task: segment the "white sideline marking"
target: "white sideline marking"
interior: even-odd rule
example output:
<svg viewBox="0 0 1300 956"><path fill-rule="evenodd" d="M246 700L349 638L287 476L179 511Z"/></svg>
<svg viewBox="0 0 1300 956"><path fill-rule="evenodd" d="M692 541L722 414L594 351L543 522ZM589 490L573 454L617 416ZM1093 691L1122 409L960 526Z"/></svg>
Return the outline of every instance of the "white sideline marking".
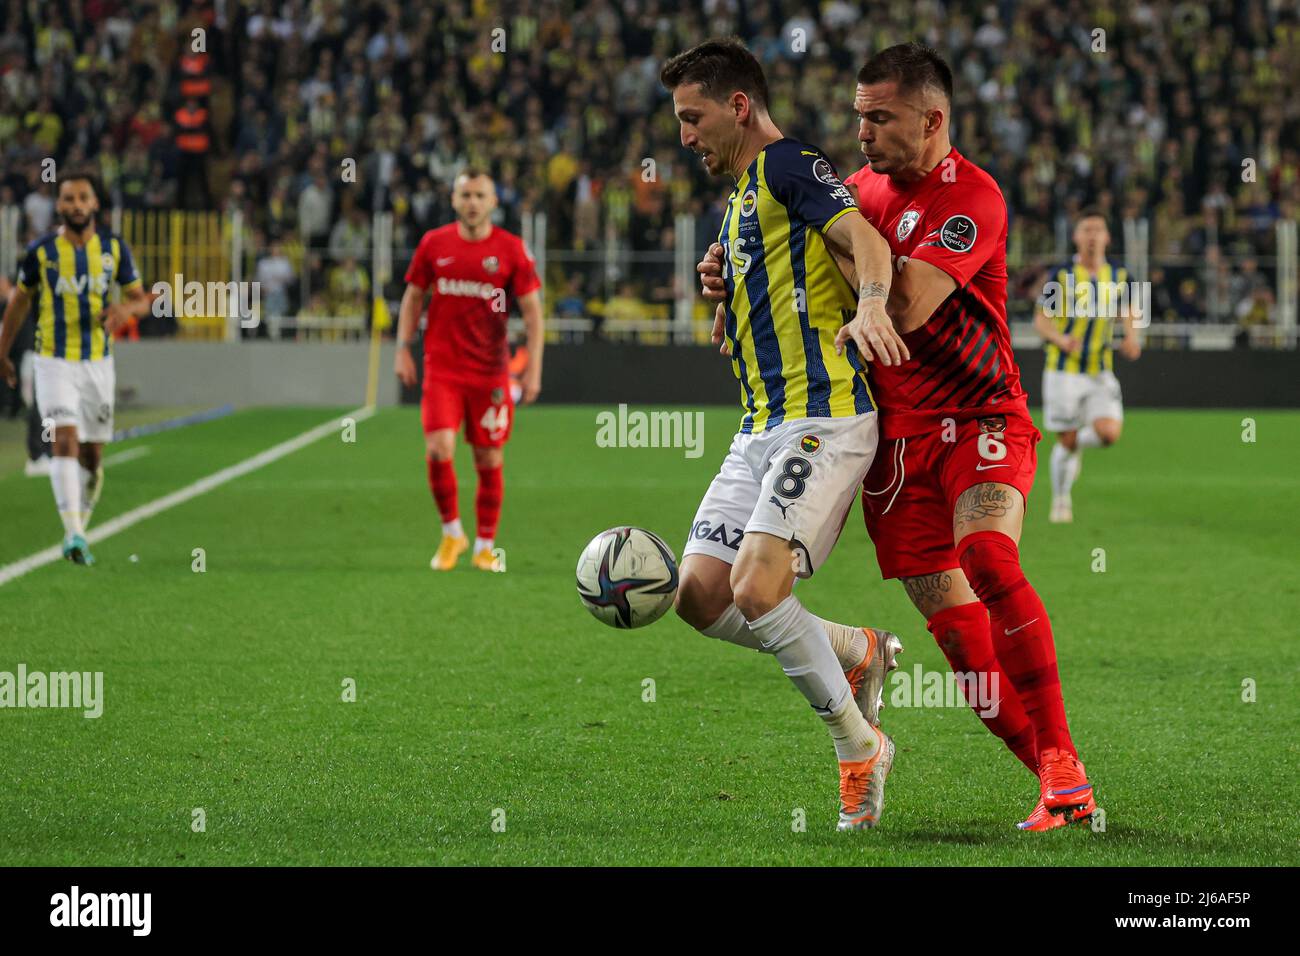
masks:
<svg viewBox="0 0 1300 956"><path fill-rule="evenodd" d="M136 459L145 455L149 454L151 450L150 446L141 446L136 448L127 450L105 457L101 463L105 468Z"/></svg>
<svg viewBox="0 0 1300 956"><path fill-rule="evenodd" d="M339 429L341 418L351 418L359 422L372 416L376 408L363 406L341 417L332 419L305 432L178 490L109 520L86 534L88 543L95 544L162 512L192 499L288 455ZM0 566L0 586L43 566L62 559L61 545L50 547L7 565Z"/></svg>

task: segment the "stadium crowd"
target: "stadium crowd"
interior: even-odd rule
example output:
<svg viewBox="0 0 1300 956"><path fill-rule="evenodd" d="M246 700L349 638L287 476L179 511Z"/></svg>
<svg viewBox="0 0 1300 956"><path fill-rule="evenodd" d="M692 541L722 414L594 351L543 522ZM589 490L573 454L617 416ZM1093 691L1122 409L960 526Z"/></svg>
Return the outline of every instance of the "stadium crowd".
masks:
<svg viewBox="0 0 1300 956"><path fill-rule="evenodd" d="M1300 19L1293 0L1140 0L1122 5L1106 0L927 0L895 4L634 0L449 0L438 4L330 0L0 0L0 205L19 208L24 237L39 235L53 223L53 187L42 180L42 159L97 167L112 203L126 209L242 210L259 274L283 312L342 310L369 289L370 213L392 211L398 289L406 257L426 228L450 220L449 186L466 164L487 165L497 176L503 224L515 229L530 212L546 211L552 309L574 317L671 299L675 215L694 215L698 245L716 233L724 193L683 151L657 69L667 56L709 35L738 33L766 63L776 120L787 134L822 145L845 174L859 166L851 99L855 70L871 51L906 39L923 39L947 57L956 75L953 142L1004 186L1011 217L1012 300L1023 317L1048 266L1067 257L1070 216L1086 204L1107 212L1121 257L1123 219L1147 218L1157 320L1264 323L1271 319L1275 222L1300 213Z"/></svg>

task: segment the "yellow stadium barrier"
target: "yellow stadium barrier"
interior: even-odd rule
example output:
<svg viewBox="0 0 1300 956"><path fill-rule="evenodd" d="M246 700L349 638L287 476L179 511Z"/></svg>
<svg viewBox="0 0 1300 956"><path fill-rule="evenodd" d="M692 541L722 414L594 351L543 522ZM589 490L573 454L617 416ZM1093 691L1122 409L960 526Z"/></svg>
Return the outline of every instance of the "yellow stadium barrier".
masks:
<svg viewBox="0 0 1300 956"><path fill-rule="evenodd" d="M152 210L122 210L122 235L134 255L137 271L149 291L156 282L174 283L177 275L183 276L183 282L229 282L231 275L229 225L224 214L210 211ZM221 315L179 316L179 338L224 340L227 333L227 319Z"/></svg>

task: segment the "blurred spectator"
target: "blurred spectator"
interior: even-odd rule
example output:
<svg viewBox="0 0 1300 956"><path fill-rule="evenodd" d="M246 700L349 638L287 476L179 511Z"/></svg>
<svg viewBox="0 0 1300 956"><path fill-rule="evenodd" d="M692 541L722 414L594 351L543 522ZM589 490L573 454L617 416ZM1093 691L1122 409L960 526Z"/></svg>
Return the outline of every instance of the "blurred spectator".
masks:
<svg viewBox="0 0 1300 956"><path fill-rule="evenodd" d="M271 338L277 338L281 319L290 313L290 296L297 279L292 263L284 252L282 243L277 239L271 241L266 255L257 262L256 277L259 287L263 312L268 318Z"/></svg>
<svg viewBox="0 0 1300 956"><path fill-rule="evenodd" d="M645 304L637 297L635 286L632 282L624 282L619 285L616 294L605 303L604 316L607 322L640 320L645 318Z"/></svg>
<svg viewBox="0 0 1300 956"><path fill-rule="evenodd" d="M370 306L370 281L368 273L358 263L354 257L346 256L340 263L329 270L327 280L327 292L329 308L334 316L351 318L368 316Z"/></svg>
<svg viewBox="0 0 1300 956"><path fill-rule="evenodd" d="M304 240L312 244L316 244L324 240L328 235L331 227L333 203L333 191L329 186L323 170L318 170L313 175L307 187L303 189L299 197L297 215L299 227Z"/></svg>
<svg viewBox="0 0 1300 956"><path fill-rule="evenodd" d="M22 207L30 232L35 237L47 232L52 228L55 212L55 199L50 185L39 181L39 177L34 172L31 177L33 187L23 200Z"/></svg>
<svg viewBox="0 0 1300 956"><path fill-rule="evenodd" d="M1257 260L1253 257L1249 257L1242 260L1238 271L1234 273L1229 284L1229 297L1235 309L1252 299L1257 291L1267 288L1268 284L1263 276L1259 273Z"/></svg>
<svg viewBox="0 0 1300 956"><path fill-rule="evenodd" d="M344 216L337 221L330 232L328 248L330 257L337 260L347 257L354 259L363 259L369 256L371 251L371 239L369 218L363 211L354 205L350 205Z"/></svg>
<svg viewBox="0 0 1300 956"><path fill-rule="evenodd" d="M1228 297L1233 305L1252 297L1256 281L1271 287L1276 224L1300 199L1300 45L1300 20L1293 2L1152 0L1117 7L1074 0L950 0L863 8L852 2L746 4L724 0L697 6L607 0L454 0L432 5L318 0L24 2L0 0L0 177L23 210L27 239L51 225L49 187L33 176L42 159L82 156L100 169L111 195L127 208L223 209L236 182L256 227L366 258L370 212L392 210L395 234L410 245L429 227L449 220L449 184L468 163L487 164L499 178L499 222L518 231L525 213L546 212L549 248L590 253L607 284L622 272L637 299L663 297L666 277L655 269L626 268L630 253L662 251L678 214L694 214L699 245L717 233L719 196L726 189L682 156L678 128L656 76L663 59L711 34L738 33L767 67L774 116L785 134L818 143L844 174L860 166L848 104L855 70L874 50L911 38L935 45L954 68L953 136L961 151L996 175L1008 202L1013 287L1068 254L1070 212L1094 203L1108 209L1120 259L1123 218L1149 221L1153 279L1160 264L1169 311L1201 321L1221 294L1215 246L1233 266ZM1112 42L1105 53L1093 51L1090 24L1104 25ZM482 42L504 24L505 52ZM192 49L191 29L205 28L206 50ZM1190 281L1200 308L1188 308L1184 287ZM350 159L356 178L339 176Z"/></svg>
<svg viewBox="0 0 1300 956"><path fill-rule="evenodd" d="M560 318L571 319L578 319L585 318L587 314L586 302L582 289L582 278L578 275L572 275L568 277L564 292L556 300L554 306L555 315Z"/></svg>

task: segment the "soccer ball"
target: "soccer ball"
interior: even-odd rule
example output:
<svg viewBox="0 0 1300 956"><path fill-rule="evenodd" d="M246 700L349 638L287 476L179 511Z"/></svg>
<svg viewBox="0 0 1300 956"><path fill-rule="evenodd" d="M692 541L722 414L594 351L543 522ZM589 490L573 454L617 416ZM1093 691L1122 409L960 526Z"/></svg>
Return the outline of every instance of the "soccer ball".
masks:
<svg viewBox="0 0 1300 956"><path fill-rule="evenodd" d="M672 605L678 585L678 569L674 554L661 538L646 530L632 527L616 527L600 533L584 548L577 565L577 591L584 605L599 621L616 628L638 628L659 620Z"/></svg>

